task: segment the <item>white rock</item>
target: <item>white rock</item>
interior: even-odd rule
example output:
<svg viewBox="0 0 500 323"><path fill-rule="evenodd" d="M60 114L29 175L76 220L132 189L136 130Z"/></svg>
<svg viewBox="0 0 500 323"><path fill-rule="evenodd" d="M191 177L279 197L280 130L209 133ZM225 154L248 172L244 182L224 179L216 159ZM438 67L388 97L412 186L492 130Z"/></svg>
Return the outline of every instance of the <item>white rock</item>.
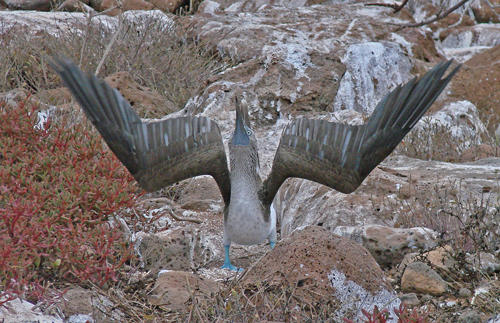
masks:
<svg viewBox="0 0 500 323"><path fill-rule="evenodd" d="M341 81L333 106L335 110L353 110L367 114L371 114L377 104L387 93L398 85L407 82L411 77L410 73L411 65L409 60L399 44L388 42L368 42L352 45L348 48L347 52L342 61L346 66L346 71Z"/></svg>
<svg viewBox="0 0 500 323"><path fill-rule="evenodd" d="M35 305L27 301L19 299L14 300L10 301L0 307L0 321L4 323L34 322L43 323L62 323L63 320L55 316L47 315L43 314L39 309L32 309Z"/></svg>
<svg viewBox="0 0 500 323"><path fill-rule="evenodd" d="M457 144L455 148L459 153L475 145L483 144L482 137L487 135L487 131L486 127L479 117L478 111L474 104L465 100L450 103L429 117L425 117L416 124L415 131L420 132L424 135L430 136L431 140L443 130L456 140Z"/></svg>

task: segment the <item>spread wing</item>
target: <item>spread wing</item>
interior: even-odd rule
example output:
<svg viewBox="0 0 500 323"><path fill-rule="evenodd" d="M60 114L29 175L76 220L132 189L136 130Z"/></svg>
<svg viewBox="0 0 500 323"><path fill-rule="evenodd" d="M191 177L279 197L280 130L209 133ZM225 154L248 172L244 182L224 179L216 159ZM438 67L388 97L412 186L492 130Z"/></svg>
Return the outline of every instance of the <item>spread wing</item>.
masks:
<svg viewBox="0 0 500 323"><path fill-rule="evenodd" d="M448 61L437 65L420 79L413 79L403 86L399 86L383 98L376 108L366 124L359 126L352 126L320 120L314 120L305 118L294 120L284 130L275 156L271 173L264 183L260 193L262 201L267 205L271 203L277 191L283 182L289 177L296 177L311 180L333 188L344 193L353 192L370 172L391 153L404 137L415 125L429 108L457 71L459 66L454 69L446 78L441 79L445 72L452 62Z"/></svg>
<svg viewBox="0 0 500 323"><path fill-rule="evenodd" d="M69 60L57 58L51 62L52 67L56 70L81 106L90 120L98 130L110 148L143 188L148 191L154 191L181 180L200 175L212 175L216 181L227 206L229 202L230 194L229 172L227 165L226 156L218 124L205 117L183 117L151 121L141 120L121 94L106 83L92 75L85 74Z"/></svg>

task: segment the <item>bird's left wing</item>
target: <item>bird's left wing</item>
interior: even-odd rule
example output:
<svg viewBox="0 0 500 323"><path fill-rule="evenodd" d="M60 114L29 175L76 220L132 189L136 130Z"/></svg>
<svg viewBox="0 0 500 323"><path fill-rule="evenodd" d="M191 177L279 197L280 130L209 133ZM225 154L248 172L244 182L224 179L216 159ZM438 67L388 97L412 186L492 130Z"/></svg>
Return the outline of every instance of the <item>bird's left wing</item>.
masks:
<svg viewBox="0 0 500 323"><path fill-rule="evenodd" d="M281 184L289 177L296 177L311 180L333 188L344 193L353 192L370 172L393 151L403 138L415 125L429 108L457 71L459 67L455 68L446 78L442 77L452 61L448 61L437 65L420 79L413 79L403 86L399 86L383 98L376 108L366 124L359 126L352 126L325 121L302 118L292 121L284 130L274 160L271 173L264 183L260 193L260 199L268 206L272 201Z"/></svg>
<svg viewBox="0 0 500 323"><path fill-rule="evenodd" d="M51 63L52 67L56 70L79 103L88 117L103 137L110 148L143 188L148 191L154 191L181 180L200 175L212 175L216 181L227 206L230 198L230 183L226 155L218 125L206 117L182 117L149 121L140 119L128 103L117 90L113 89L104 81L83 72L68 59L56 58Z"/></svg>

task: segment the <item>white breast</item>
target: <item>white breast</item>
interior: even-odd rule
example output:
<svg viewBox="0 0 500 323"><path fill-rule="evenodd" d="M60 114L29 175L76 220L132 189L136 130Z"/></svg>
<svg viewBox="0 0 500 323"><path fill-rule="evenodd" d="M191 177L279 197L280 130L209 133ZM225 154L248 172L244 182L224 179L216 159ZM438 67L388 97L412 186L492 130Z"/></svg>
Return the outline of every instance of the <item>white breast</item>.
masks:
<svg viewBox="0 0 500 323"><path fill-rule="evenodd" d="M232 195L227 218L224 224L226 233L231 241L240 244L248 245L260 243L267 239L271 231L273 222L270 218L267 222L264 219L264 210L260 201L256 198L248 198L248 194L245 198L238 198Z"/></svg>

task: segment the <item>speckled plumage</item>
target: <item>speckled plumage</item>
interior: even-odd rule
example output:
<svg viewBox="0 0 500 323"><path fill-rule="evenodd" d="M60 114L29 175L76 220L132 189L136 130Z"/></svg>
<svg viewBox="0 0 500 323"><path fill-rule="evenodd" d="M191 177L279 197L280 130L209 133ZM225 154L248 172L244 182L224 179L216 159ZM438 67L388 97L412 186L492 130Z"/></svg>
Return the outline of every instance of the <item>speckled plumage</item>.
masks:
<svg viewBox="0 0 500 323"><path fill-rule="evenodd" d="M315 181L345 193L353 192L377 165L390 154L403 138L423 116L457 71L458 67L442 78L452 61L440 63L418 80L416 78L392 91L383 98L366 124L359 126L350 126L327 121L302 118L294 120L284 129L273 163L270 175L263 183L258 174L259 163L256 142L245 105L240 104L241 91L234 94L237 114L234 134L229 144L231 172L227 166L227 161L219 128L215 122L205 117L183 117L150 121L141 120L119 92L94 76L84 73L68 59L54 59L52 65L62 78L89 118L99 131L111 149L145 190L154 191L184 179L200 175L211 175L216 180L225 203L224 216L224 244L226 257L223 268L238 269L229 262L229 246L232 241L241 244L254 244L269 239L272 247L276 238L276 219L271 213L271 204L280 186L288 177L297 177Z"/></svg>

